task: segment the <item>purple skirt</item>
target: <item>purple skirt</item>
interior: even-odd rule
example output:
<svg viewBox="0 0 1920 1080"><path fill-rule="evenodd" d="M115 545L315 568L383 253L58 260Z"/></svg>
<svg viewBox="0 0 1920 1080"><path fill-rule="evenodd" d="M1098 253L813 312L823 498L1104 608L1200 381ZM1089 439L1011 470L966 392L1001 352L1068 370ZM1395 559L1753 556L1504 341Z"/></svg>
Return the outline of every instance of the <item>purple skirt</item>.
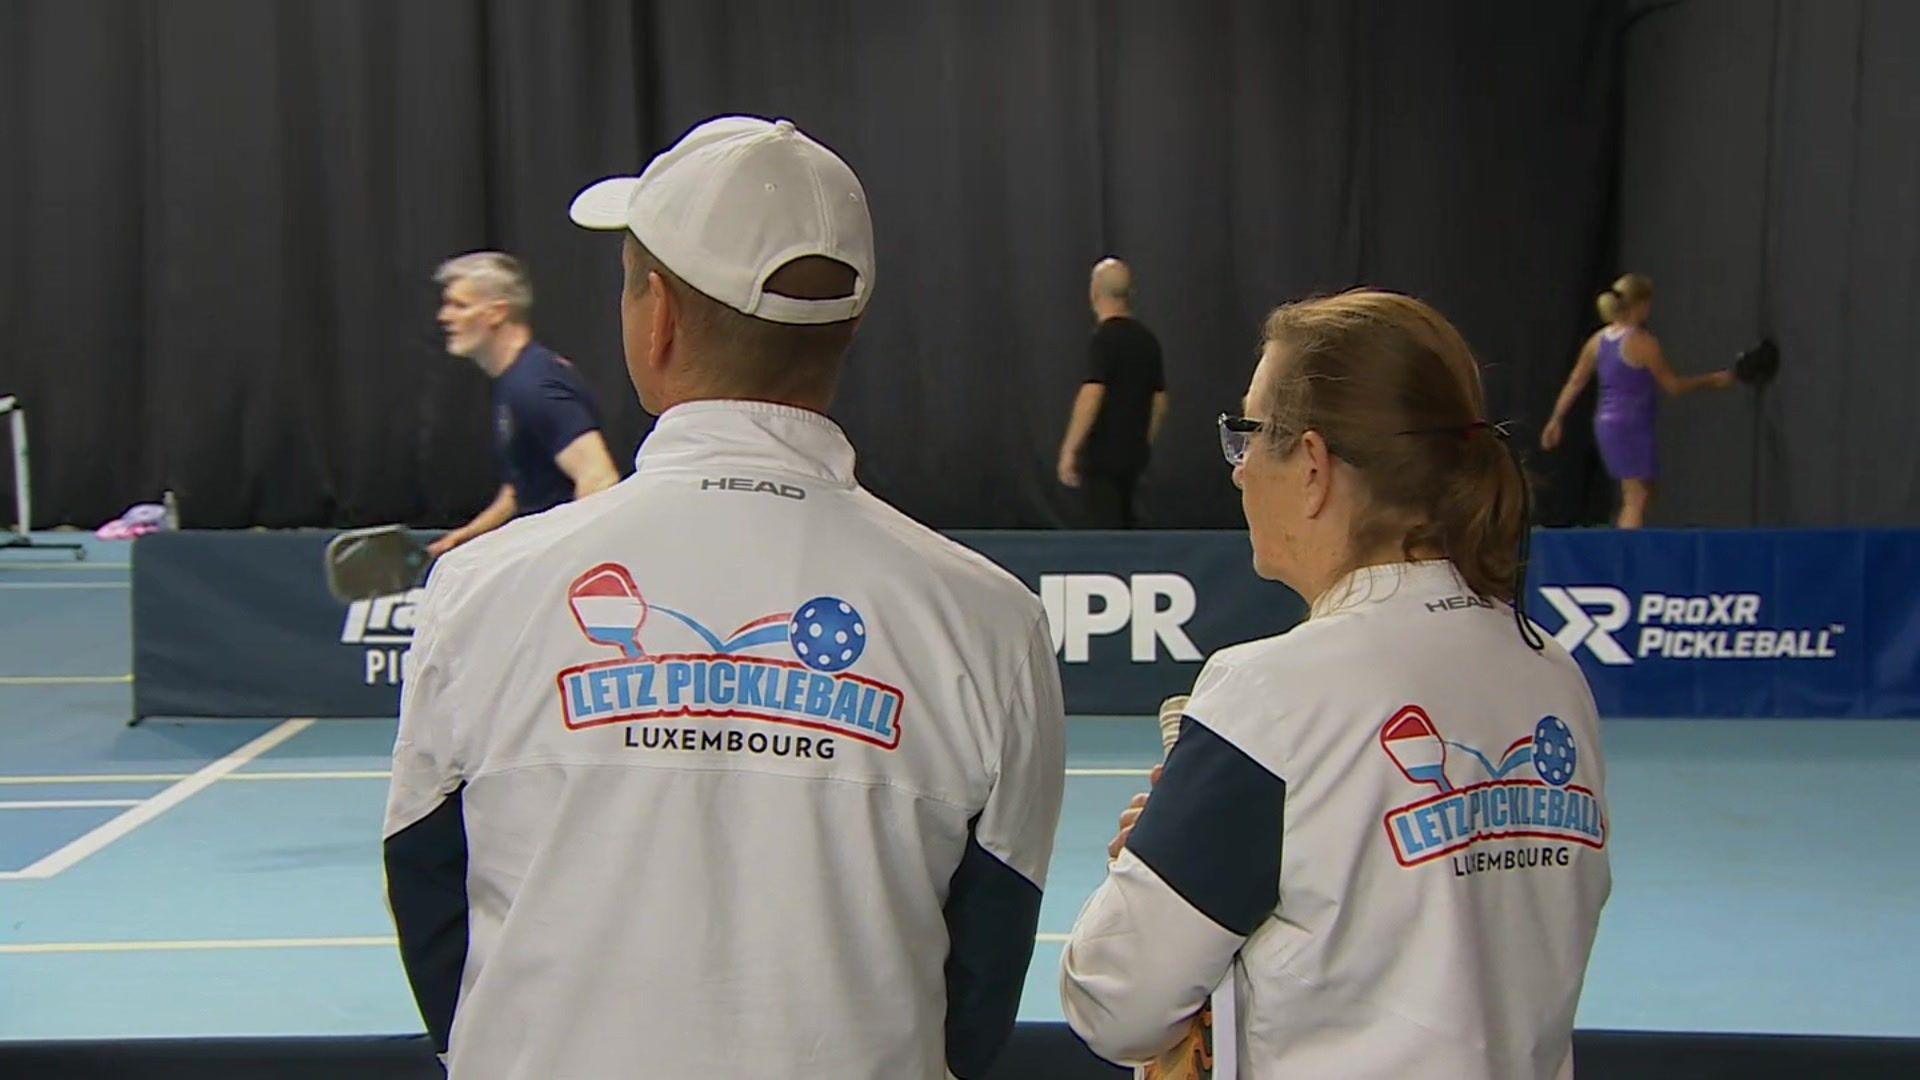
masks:
<svg viewBox="0 0 1920 1080"><path fill-rule="evenodd" d="M1596 416L1594 427L1596 439L1606 470L1616 480L1653 480L1656 474L1656 450L1653 417L1649 416Z"/></svg>

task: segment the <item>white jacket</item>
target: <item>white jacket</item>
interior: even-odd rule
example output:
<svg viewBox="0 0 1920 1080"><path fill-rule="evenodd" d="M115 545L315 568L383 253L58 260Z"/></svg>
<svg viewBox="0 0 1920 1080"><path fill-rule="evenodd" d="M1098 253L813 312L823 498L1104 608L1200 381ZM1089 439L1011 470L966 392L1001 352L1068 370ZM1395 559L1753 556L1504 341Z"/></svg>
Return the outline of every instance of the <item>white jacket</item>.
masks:
<svg viewBox="0 0 1920 1080"><path fill-rule="evenodd" d="M777 1076L930 1077L977 1074L1011 1030L1061 801L1065 728L1058 675L1040 601L1011 575L887 507L855 483L853 448L825 416L765 403L705 402L670 409L640 449L636 474L610 490L515 523L452 552L433 569L412 650L386 821L390 891L410 976L435 1035L448 1024L454 1077Z"/></svg>
<svg viewBox="0 0 1920 1080"><path fill-rule="evenodd" d="M1572 1076L1571 1027L1600 911L1610 887L1604 759L1595 704L1579 668L1550 637L1537 653L1519 638L1511 608L1475 597L1444 561L1366 568L1330 590L1306 622L1283 635L1219 651L1202 670L1164 774L1119 859L1078 918L1062 958L1062 997L1067 1019L1097 1052L1122 1062L1146 1059L1175 1039L1181 1023L1229 973L1238 998L1237 1053L1241 1077L1540 1078Z"/></svg>

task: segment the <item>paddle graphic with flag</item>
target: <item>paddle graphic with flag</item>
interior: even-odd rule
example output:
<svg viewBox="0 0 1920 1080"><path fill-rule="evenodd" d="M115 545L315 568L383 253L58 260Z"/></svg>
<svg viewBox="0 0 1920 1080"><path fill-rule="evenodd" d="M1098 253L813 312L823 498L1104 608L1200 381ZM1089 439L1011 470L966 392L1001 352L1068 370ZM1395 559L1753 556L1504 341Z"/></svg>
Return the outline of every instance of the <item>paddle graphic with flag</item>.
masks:
<svg viewBox="0 0 1920 1080"><path fill-rule="evenodd" d="M648 614L648 605L625 567L617 564L605 563L588 570L572 583L568 591L569 603L573 614L586 637L595 643L620 649L624 657L639 658L646 655L640 643L640 630Z"/></svg>
<svg viewBox="0 0 1920 1080"><path fill-rule="evenodd" d="M1432 720L1418 705L1407 705L1382 727L1379 737L1383 748L1408 779L1416 783L1433 784L1442 794L1454 790L1445 772L1447 745Z"/></svg>

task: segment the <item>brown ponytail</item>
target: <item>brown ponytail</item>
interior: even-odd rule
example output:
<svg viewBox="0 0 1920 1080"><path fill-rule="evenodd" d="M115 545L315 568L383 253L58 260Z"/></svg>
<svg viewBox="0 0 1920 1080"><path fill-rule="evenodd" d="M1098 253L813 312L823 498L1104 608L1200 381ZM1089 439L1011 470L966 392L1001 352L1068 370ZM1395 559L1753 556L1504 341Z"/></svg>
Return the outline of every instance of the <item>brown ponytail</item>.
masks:
<svg viewBox="0 0 1920 1080"><path fill-rule="evenodd" d="M1395 543L1405 554L1427 546L1443 550L1469 588L1484 597L1515 603L1522 575L1529 500L1526 477L1504 443L1504 432L1488 423L1478 365L1457 330L1429 305L1400 294L1363 290L1279 307L1266 319L1264 338L1280 347L1282 366L1264 401L1252 403L1274 431L1281 453L1305 430L1318 430L1335 454L1361 472L1368 500L1356 521L1352 545L1357 552Z"/></svg>
<svg viewBox="0 0 1920 1080"><path fill-rule="evenodd" d="M1514 603L1519 575L1519 537L1526 526L1523 488L1526 483L1516 460L1500 442L1496 431L1484 429L1468 436L1460 468L1443 479L1431 522L1408 531L1407 547L1432 545L1448 553L1463 579L1477 594Z"/></svg>

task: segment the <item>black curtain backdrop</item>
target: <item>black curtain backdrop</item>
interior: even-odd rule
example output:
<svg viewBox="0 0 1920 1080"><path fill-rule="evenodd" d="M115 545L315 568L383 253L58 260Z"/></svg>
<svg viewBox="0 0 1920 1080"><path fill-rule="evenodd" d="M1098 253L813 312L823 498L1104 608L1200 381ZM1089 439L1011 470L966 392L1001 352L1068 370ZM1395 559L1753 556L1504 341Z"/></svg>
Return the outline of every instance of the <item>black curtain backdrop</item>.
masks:
<svg viewBox="0 0 1920 1080"><path fill-rule="evenodd" d="M617 357L617 251L567 223L564 209L580 182L643 160L643 30L630 3L500 4L430 0L303 3L250 0L167 0L149 3L52 0L5 5L0 43L0 137L16 152L0 176L1 384L30 407L37 523L93 524L173 487L191 525L207 526L339 524L391 520L446 524L476 510L499 484L491 457L485 376L441 351L431 273L444 257L499 246L525 257L535 278L537 328L549 344L578 359L607 413L614 444L632 450L641 417Z"/></svg>
<svg viewBox="0 0 1920 1080"><path fill-rule="evenodd" d="M1694 371L1725 365L1738 349L1769 333L1783 349L1782 377L1763 402L1744 392L1670 401L1661 425L1665 496L1655 507L1655 523L1718 525L1911 525L1920 520L1920 444L1912 437L1920 392L1920 75L1920 5L1906 0L1830 0L1826 2L1692 0L1638 5L1625 40L1626 129L1620 225L1623 266L1650 274L1657 284L1653 326L1678 368Z"/></svg>
<svg viewBox="0 0 1920 1080"><path fill-rule="evenodd" d="M617 351L618 244L567 224L566 203L590 179L633 170L696 121L725 111L789 116L848 157L868 185L880 243L878 287L835 412L863 452L861 475L877 493L938 527L1056 526L1072 504L1052 478L1055 452L1085 357L1087 269L1111 253L1135 264L1141 316L1164 340L1174 409L1141 496L1150 525L1237 526L1239 509L1211 424L1244 390L1263 312L1283 300L1368 283L1426 296L1460 324L1488 367L1493 410L1530 442L1590 321L1590 294L1613 274L1623 107L1624 2L1149 2L920 3L859 0L662 2L27 0L0 7L0 140L14 152L0 184L0 392L20 393L35 423L36 524L93 524L172 487L196 527L454 523L484 504L497 484L488 438L485 377L439 349L431 271L442 257L483 247L515 251L533 269L536 333L581 366L600 398L616 457L628 458L650 422L633 401ZM1537 460L1549 523L1591 517L1596 497L1589 439ZM1780 104L1816 115L1823 104L1810 86ZM1776 160L1783 186L1818 178Z"/></svg>

